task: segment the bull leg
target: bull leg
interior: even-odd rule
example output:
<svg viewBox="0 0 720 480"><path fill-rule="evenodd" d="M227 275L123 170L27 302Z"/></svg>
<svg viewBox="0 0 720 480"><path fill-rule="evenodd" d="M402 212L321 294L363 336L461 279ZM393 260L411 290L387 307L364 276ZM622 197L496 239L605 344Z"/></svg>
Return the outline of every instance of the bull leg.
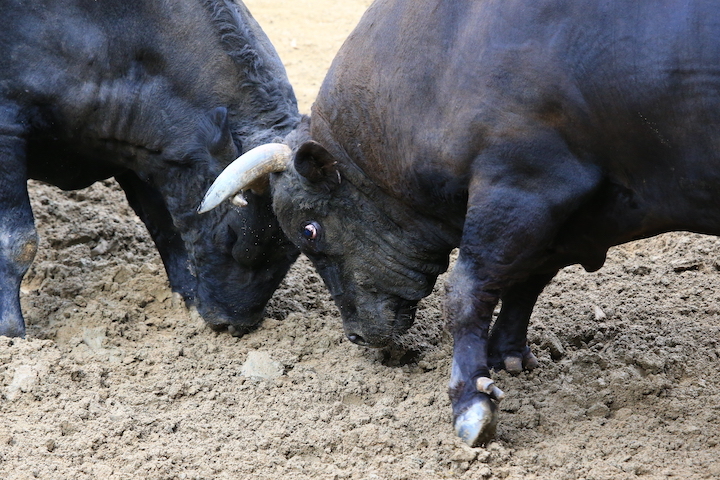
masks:
<svg viewBox="0 0 720 480"><path fill-rule="evenodd" d="M454 341L451 377L449 387L449 394L453 409L453 415L456 432L461 439L472 446L485 444L495 435L497 420L496 407L491 398L491 392L480 392L476 386L478 379L491 378L488 363L488 333L493 310L500 296L494 291L484 291L474 280L472 263L466 259L461 250L460 256L455 265L447 286L447 302L446 311L451 323L451 329ZM497 393L494 400L501 399Z"/></svg>
<svg viewBox="0 0 720 480"><path fill-rule="evenodd" d="M188 304L194 303L197 290L197 279L191 274L189 257L180 233L176 229L162 197L158 191L143 181L132 170L114 177L123 189L130 205L146 226L158 250L166 270L171 288L175 292L180 293Z"/></svg>
<svg viewBox="0 0 720 480"><path fill-rule="evenodd" d="M491 330L489 341L489 364L496 369L504 369L511 373L519 373L523 370L533 370L539 363L527 344L527 331L530 317L534 306L540 293L555 275L555 272L551 274L541 274L532 276L526 281L512 286L504 291L501 297L502 305L500 313Z"/></svg>
<svg viewBox="0 0 720 480"><path fill-rule="evenodd" d="M532 306L531 298L536 292L524 291L525 283L514 284L512 270L515 262L489 263L496 258L493 248L500 248L504 245L495 245L486 237L489 242L484 244L481 250L476 250L475 246L461 246L459 256L447 285L447 313L449 317L454 343L452 371L449 389L456 432L461 439L472 446L485 444L494 437L497 423L497 409L494 401L502 400L503 394L490 380L489 347L489 332L493 311L500 297L500 291L513 292L507 299L521 300L514 305L510 302L510 309L493 333L494 348L505 343L519 350L524 346L527 324ZM517 244L536 254L526 235L518 235L523 241ZM509 237L514 237L513 232L505 231L504 246L511 252L517 251L510 247ZM541 289L539 280L534 287L538 295Z"/></svg>
<svg viewBox="0 0 720 480"><path fill-rule="evenodd" d="M447 314L454 340L453 363L449 391L457 434L469 445L484 444L494 436L497 421L495 401L502 399L502 392L491 383L488 363L489 329L493 312L502 292L508 292L508 299L521 299L504 317L496 336L500 345L505 341L516 345L520 338L524 338L531 298L541 291L543 282L536 272L547 260L556 235L568 219L595 191L602 178L600 170L575 158L558 135L541 127L533 130L533 137L487 149L477 160L479 174L470 184L468 206L459 256L447 286ZM506 327L522 330L507 335Z"/></svg>
<svg viewBox="0 0 720 480"><path fill-rule="evenodd" d="M22 279L34 259L37 250L38 240L27 189L27 172L25 162L25 146L21 128L4 124L0 117L0 335L12 337L25 337L25 325L21 311L19 291Z"/></svg>

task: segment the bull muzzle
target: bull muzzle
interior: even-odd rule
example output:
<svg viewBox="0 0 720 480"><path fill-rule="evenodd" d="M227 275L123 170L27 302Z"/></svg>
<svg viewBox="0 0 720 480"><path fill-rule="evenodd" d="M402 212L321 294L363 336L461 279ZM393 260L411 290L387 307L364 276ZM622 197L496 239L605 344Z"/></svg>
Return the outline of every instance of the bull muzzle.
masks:
<svg viewBox="0 0 720 480"><path fill-rule="evenodd" d="M228 198L234 196L234 203L239 206L248 205L241 192L248 189L260 179L272 173L286 170L291 159L291 149L286 144L272 143L259 146L247 152L228 165L216 179L206 193L202 202L198 209L198 213L204 213L214 208Z"/></svg>

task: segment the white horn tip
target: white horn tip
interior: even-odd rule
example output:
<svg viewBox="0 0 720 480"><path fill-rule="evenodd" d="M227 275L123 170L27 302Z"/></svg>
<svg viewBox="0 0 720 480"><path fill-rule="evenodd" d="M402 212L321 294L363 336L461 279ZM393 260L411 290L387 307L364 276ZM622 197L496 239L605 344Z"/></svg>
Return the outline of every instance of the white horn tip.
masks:
<svg viewBox="0 0 720 480"><path fill-rule="evenodd" d="M198 208L197 211L198 214L202 214L207 212L211 210L221 203L222 202L212 201L206 197Z"/></svg>
<svg viewBox="0 0 720 480"><path fill-rule="evenodd" d="M215 207L211 206L206 205L204 202L198 207L197 212L198 214L202 214L205 213Z"/></svg>

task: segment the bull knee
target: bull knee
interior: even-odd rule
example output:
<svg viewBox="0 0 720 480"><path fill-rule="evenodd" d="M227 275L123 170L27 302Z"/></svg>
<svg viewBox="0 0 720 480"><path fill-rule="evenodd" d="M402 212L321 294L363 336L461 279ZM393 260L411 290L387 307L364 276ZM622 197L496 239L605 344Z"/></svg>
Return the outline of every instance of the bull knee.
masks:
<svg viewBox="0 0 720 480"><path fill-rule="evenodd" d="M22 277L27 271L34 259L38 248L38 237L34 228L22 231L6 231L0 234L0 255L6 266L8 273L18 275Z"/></svg>
<svg viewBox="0 0 720 480"><path fill-rule="evenodd" d="M20 305L19 291L22 278L30 266L36 254L38 243L38 237L34 229L7 231L0 231L0 335L12 337L23 337L25 333L25 326Z"/></svg>
<svg viewBox="0 0 720 480"><path fill-rule="evenodd" d="M14 256L12 260L26 271L33 261L38 249L38 237L34 229L31 234L22 239L19 243Z"/></svg>

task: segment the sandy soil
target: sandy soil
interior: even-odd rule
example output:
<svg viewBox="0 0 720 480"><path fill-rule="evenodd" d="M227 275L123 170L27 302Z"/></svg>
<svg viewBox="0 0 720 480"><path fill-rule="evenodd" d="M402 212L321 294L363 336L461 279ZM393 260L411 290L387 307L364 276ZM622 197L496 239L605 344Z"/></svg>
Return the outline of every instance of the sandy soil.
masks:
<svg viewBox="0 0 720 480"><path fill-rule="evenodd" d="M720 478L720 293L720 240L691 234L671 234L613 249L603 270L589 275L576 266L565 269L540 298L529 333L542 368L514 377L501 372L494 376L509 398L502 403L498 439L486 448L467 449L453 435L447 389L451 346L441 331L441 296L436 293L423 302L419 326L411 339L423 352L411 361L391 352L362 349L344 339L337 311L308 262L300 260L273 299L261 329L240 339L211 331L173 296L150 238L112 180L81 191L66 193L32 182L31 194L42 245L23 286L22 298L28 324L27 340L0 338L0 478L9 479L485 479L685 479ZM336 50L370 1L297 0L293 2L249 0L248 4L281 53L305 113Z"/></svg>

